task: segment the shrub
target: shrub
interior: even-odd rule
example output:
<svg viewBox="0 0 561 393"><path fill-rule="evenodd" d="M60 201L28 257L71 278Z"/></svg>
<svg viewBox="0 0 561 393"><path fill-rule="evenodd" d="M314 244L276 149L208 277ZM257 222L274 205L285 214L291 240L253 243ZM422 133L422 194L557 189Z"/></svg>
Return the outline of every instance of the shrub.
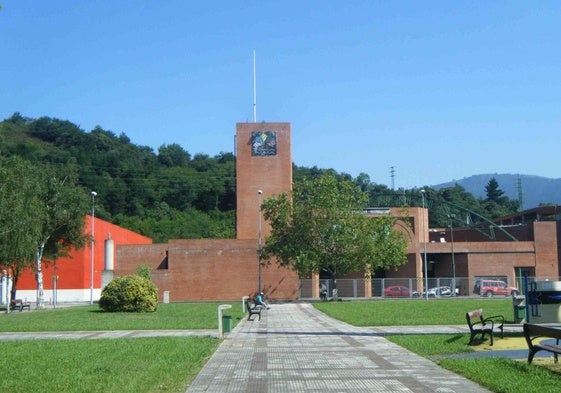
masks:
<svg viewBox="0 0 561 393"><path fill-rule="evenodd" d="M149 280L143 277L135 275L114 278L103 290L99 302L99 306L102 310L110 312L152 312L156 311L158 303L158 291L155 285Z"/></svg>
<svg viewBox="0 0 561 393"><path fill-rule="evenodd" d="M148 265L138 265L136 269L137 275L145 278L149 280L151 280L151 267Z"/></svg>

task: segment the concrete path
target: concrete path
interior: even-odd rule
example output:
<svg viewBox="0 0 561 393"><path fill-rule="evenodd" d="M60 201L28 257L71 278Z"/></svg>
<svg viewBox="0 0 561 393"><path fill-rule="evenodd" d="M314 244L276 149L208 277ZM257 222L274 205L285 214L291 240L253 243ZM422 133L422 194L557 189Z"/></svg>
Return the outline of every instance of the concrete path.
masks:
<svg viewBox="0 0 561 393"><path fill-rule="evenodd" d="M206 329L204 330L145 330L123 331L118 330L104 331L82 331L26 332L0 332L0 341L11 341L37 339L113 339L128 338L151 337L176 337L199 336L208 336L219 337L218 329Z"/></svg>
<svg viewBox="0 0 561 393"><path fill-rule="evenodd" d="M264 311L262 321L243 321L230 333L187 390L187 393L212 392L242 392L246 393L303 392L414 392L471 393L488 391L472 381L445 370L434 363L386 340L382 335L398 328L359 328L331 319L305 303L273 305L270 310ZM467 328L439 326L440 333L465 333ZM415 333L416 327L404 329L409 333Z"/></svg>

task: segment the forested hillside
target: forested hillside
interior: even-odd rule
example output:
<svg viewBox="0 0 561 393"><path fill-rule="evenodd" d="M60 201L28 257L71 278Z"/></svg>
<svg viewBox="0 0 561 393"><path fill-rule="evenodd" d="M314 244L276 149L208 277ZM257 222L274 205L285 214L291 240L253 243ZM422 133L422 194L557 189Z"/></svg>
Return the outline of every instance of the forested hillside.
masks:
<svg viewBox="0 0 561 393"><path fill-rule="evenodd" d="M177 144L161 146L156 154L150 147L134 145L125 134L118 135L98 127L87 133L71 122L45 117L33 120L16 114L0 123L0 152L3 157L17 155L33 163L47 163L75 167L81 184L87 192L94 191L98 194L95 202L97 216L153 237L156 242L174 238L234 237L235 197L235 171L233 153L223 153L214 157L203 154L191 155Z"/></svg>
<svg viewBox="0 0 561 393"><path fill-rule="evenodd" d="M458 184L477 197L484 197L485 193L484 185L493 177L501 184L506 196L512 199L521 199L523 203L522 210L531 209L542 205L561 204L561 179L554 179L538 176L514 174L495 174L483 174L475 175L452 182L449 182L432 186L436 189L445 188Z"/></svg>
<svg viewBox="0 0 561 393"><path fill-rule="evenodd" d="M71 122L47 117L31 119L17 113L0 123L0 160L15 155L37 165L47 164L74 169L78 176L78 181L88 196L92 190L96 192L95 205L96 216L151 237L156 243L175 238L235 238L235 210L236 206L235 157L231 152L224 152L212 157L202 153L192 154L177 144L161 145L156 153L151 147L134 145L124 133L118 135L99 127L87 132ZM437 190L426 187L425 199L430 210L430 225L436 227L449 225L448 217L454 205L462 206L490 218L515 212L518 207L517 202L505 197L496 182L485 187L486 198L476 198L458 185ZM367 174L361 173L356 179L345 173L336 173L338 178L350 180L369 196L369 206L421 206L421 194L419 189L405 190L391 190L386 186L373 183ZM310 168L293 166L293 178L295 182L305 178L313 178L330 169Z"/></svg>

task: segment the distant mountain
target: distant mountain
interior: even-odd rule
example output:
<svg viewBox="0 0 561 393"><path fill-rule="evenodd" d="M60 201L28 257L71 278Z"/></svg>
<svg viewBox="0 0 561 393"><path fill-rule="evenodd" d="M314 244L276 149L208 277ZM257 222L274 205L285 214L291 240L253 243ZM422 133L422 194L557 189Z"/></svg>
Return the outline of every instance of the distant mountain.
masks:
<svg viewBox="0 0 561 393"><path fill-rule="evenodd" d="M457 180L432 186L432 188L437 189L452 187L456 184L462 186L465 190L473 195L477 198L486 198L485 187L491 178L495 178L504 194L511 199L518 200L520 190L522 193L522 210L530 209L537 207L541 204L561 204L561 179L553 179L544 177L529 175L501 174L480 174Z"/></svg>

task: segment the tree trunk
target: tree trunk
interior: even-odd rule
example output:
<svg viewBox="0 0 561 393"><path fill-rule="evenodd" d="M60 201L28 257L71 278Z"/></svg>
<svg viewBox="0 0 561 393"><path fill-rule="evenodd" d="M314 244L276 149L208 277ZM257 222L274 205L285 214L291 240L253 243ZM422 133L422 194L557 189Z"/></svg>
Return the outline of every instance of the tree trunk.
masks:
<svg viewBox="0 0 561 393"><path fill-rule="evenodd" d="M39 246L39 250L36 255L36 264L37 272L36 276L37 286L37 292L36 309L45 309L44 300L43 274L42 269L42 257L45 244L43 241Z"/></svg>

